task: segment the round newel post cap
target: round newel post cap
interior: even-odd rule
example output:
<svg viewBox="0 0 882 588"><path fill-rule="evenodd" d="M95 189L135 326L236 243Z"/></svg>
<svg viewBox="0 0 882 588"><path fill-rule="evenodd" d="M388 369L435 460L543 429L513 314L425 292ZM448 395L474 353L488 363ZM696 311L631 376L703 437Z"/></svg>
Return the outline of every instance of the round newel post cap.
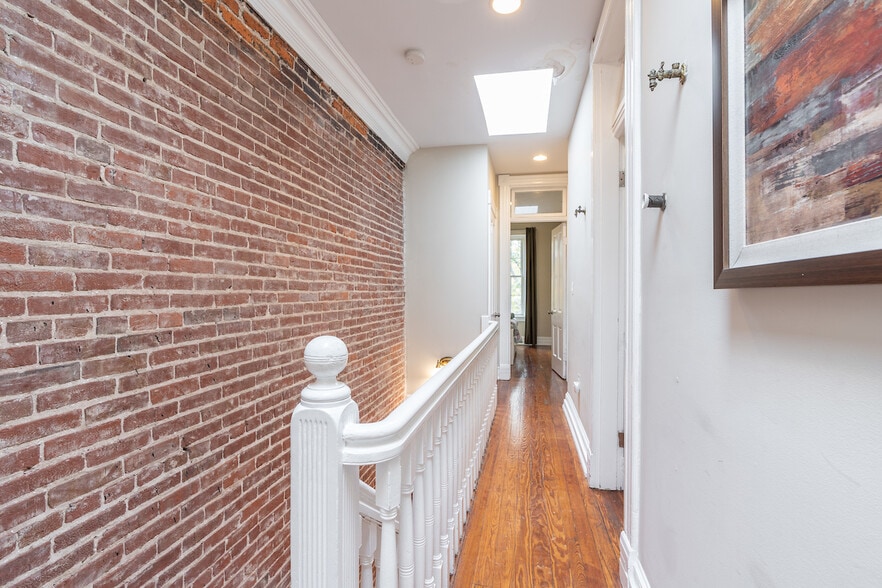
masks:
<svg viewBox="0 0 882 588"><path fill-rule="evenodd" d="M337 337L324 335L314 338L307 345L304 352L305 365L311 374L316 377L316 382L309 386L313 388L335 388L340 385L337 380L337 376L346 367L348 360L348 350L344 342Z"/></svg>

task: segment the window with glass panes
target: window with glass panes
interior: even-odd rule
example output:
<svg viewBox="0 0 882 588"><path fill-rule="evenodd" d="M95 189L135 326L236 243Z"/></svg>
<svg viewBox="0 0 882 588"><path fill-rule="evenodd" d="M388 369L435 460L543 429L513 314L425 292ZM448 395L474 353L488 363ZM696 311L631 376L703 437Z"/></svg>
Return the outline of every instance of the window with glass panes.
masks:
<svg viewBox="0 0 882 588"><path fill-rule="evenodd" d="M525 310L525 252L526 236L523 234L511 234L510 262L511 300L511 311L516 317L523 318Z"/></svg>

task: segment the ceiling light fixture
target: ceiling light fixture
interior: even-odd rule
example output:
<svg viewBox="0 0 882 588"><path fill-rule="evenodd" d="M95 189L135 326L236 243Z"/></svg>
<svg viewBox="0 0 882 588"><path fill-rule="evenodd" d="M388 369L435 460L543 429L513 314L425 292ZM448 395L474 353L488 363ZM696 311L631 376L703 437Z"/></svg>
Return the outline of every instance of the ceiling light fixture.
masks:
<svg viewBox="0 0 882 588"><path fill-rule="evenodd" d="M412 65L422 65L425 61L425 55L422 50L416 48L412 48L405 51L404 56L406 61Z"/></svg>
<svg viewBox="0 0 882 588"><path fill-rule="evenodd" d="M547 160L548 156L544 154L538 154L533 156L533 161L539 162L543 162Z"/></svg>
<svg viewBox="0 0 882 588"><path fill-rule="evenodd" d="M499 14L510 14L518 10L522 4L521 0L491 0L492 9Z"/></svg>

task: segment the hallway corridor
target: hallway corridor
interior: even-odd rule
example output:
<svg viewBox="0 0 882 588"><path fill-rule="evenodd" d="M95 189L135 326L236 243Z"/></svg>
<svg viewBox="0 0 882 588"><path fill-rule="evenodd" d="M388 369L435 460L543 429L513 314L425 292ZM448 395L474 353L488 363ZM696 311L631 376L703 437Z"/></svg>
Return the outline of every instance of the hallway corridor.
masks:
<svg viewBox="0 0 882 588"><path fill-rule="evenodd" d="M623 501L621 492L591 490L582 474L562 408L567 383L552 372L550 348L521 347L518 351L510 382L499 381L499 402L483 468L454 578L453 588L564 587L618 587L618 539L622 526Z"/></svg>

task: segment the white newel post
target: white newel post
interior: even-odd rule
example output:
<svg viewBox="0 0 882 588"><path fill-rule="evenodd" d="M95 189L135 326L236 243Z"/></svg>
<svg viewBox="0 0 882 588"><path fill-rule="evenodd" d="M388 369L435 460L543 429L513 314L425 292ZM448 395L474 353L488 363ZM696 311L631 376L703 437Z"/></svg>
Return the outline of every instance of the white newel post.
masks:
<svg viewBox="0 0 882 588"><path fill-rule="evenodd" d="M345 368L349 354L344 343L336 337L321 336L312 340L306 347L304 354L306 367L316 379L302 391L301 402L293 411L291 419L291 584L298 588L335 588L356 586L358 581L359 546L361 538L361 528L358 510L358 467L342 464L342 431L348 424L358 422L358 408L352 399L349 387L337 381L337 375Z"/></svg>

